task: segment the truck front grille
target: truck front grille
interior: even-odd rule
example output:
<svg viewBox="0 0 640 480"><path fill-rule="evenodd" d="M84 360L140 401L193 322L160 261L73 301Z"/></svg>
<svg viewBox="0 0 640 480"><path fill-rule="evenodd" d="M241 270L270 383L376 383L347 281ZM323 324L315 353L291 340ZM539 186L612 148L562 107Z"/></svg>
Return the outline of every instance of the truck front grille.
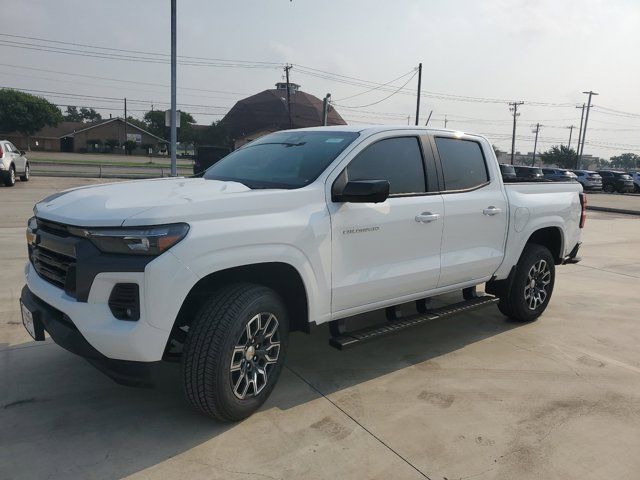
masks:
<svg viewBox="0 0 640 480"><path fill-rule="evenodd" d="M59 288L65 289L68 273L75 259L47 249L40 246L32 247L31 256L31 260L35 270L41 277Z"/></svg>

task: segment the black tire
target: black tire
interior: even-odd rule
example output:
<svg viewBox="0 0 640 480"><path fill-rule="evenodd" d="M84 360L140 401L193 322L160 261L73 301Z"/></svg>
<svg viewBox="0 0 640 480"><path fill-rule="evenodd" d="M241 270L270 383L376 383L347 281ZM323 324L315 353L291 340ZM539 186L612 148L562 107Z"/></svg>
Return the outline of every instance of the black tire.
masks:
<svg viewBox="0 0 640 480"><path fill-rule="evenodd" d="M289 324L286 307L277 293L267 287L246 283L228 285L215 293L203 305L194 319L186 339L182 359L182 372L184 391L189 402L200 412L222 421L237 421L249 416L261 406L273 390L283 366L288 342ZM272 355L275 349L273 338L279 342L275 363L263 366L264 375L261 380L245 381L253 373L252 379L257 379L259 362L270 360L260 348L269 342ZM255 336L251 342L247 332L257 324L273 322L269 315L276 316L276 330L268 341L268 335ZM244 335L247 339L245 351L238 351L236 347L242 344ZM246 358L248 350L254 345L255 358ZM239 390L244 390L247 395L244 399L240 395L244 396ZM235 372L230 371L234 366L232 362L237 364ZM237 382L240 377L244 377L239 386ZM253 384L251 396L248 389Z"/></svg>
<svg viewBox="0 0 640 480"><path fill-rule="evenodd" d="M14 165L11 165L9 170L4 174L3 181L4 185L8 187L12 187L14 186L16 182L15 173L15 169Z"/></svg>
<svg viewBox="0 0 640 480"><path fill-rule="evenodd" d="M30 175L30 167L28 163L26 163L25 167L25 171L23 175L20 176L20 180L21 182L25 182L29 181Z"/></svg>
<svg viewBox="0 0 640 480"><path fill-rule="evenodd" d="M521 322L529 322L538 318L545 310L551 298L555 280L555 267L554 258L546 247L532 243L527 244L518 262L513 280L510 287L500 299L498 307L501 312L513 320ZM540 265L540 273L536 270ZM531 285L533 279L535 286Z"/></svg>
<svg viewBox="0 0 640 480"><path fill-rule="evenodd" d="M610 184L605 184L603 188L604 192L609 193L613 193L615 192L615 188L614 186Z"/></svg>

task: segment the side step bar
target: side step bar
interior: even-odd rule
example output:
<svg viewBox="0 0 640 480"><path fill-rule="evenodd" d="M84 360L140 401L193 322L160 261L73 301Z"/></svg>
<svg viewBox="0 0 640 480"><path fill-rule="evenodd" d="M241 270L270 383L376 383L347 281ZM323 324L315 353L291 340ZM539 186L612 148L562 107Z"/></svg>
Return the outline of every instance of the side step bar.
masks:
<svg viewBox="0 0 640 480"><path fill-rule="evenodd" d="M340 350L346 349L371 340L398 332L407 328L418 326L437 319L498 302L498 298L488 295L482 295L454 304L435 309L429 310L423 313L381 324L376 325L359 330L345 333L330 338L329 342L331 346Z"/></svg>

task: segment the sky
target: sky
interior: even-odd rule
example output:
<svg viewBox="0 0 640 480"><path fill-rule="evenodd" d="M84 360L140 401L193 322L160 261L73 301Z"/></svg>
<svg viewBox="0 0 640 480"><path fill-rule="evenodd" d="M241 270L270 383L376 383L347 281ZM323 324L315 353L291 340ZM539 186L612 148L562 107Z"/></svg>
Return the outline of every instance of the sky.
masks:
<svg viewBox="0 0 640 480"><path fill-rule="evenodd" d="M204 125L220 119L237 100L271 87L283 78L283 65L292 63L291 80L319 98L330 92L336 108L348 123L415 123L417 64L423 63L421 125L432 111L429 126L443 127L446 114L448 128L484 134L501 150L510 151L512 122L508 101L520 101L516 150L523 152L533 151L533 125L540 123L538 152L569 140L569 125L574 125L572 147L576 145L581 110L574 107L588 101L583 91L595 90L584 152L605 158L629 151L640 154L640 96L638 92L640 73L640 0L485 0L481 1L421 0L234 0L178 0L178 103L181 110L190 112ZM0 32L0 86L36 90L55 103L93 106L104 115L123 115L121 98L127 97L130 114L139 118L150 108L166 109L170 98L170 70L166 58L170 51L170 4L168 0L103 1L71 0L0 0L3 22Z"/></svg>

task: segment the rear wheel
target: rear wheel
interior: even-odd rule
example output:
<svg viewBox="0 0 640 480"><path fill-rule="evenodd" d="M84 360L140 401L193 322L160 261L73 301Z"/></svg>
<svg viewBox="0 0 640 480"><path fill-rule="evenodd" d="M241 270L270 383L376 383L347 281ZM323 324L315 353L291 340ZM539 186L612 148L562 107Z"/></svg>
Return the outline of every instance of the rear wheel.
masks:
<svg viewBox="0 0 640 480"><path fill-rule="evenodd" d="M20 176L20 180L23 182L27 182L29 180L30 176L30 168L28 163L26 163L24 173Z"/></svg>
<svg viewBox="0 0 640 480"><path fill-rule="evenodd" d="M9 169L4 175L3 182L5 186L11 187L15 185L16 181L15 169L14 165L11 165Z"/></svg>
<svg viewBox="0 0 640 480"><path fill-rule="evenodd" d="M614 193L615 191L615 187L611 184L605 184L603 188L604 191L608 193Z"/></svg>
<svg viewBox="0 0 640 480"><path fill-rule="evenodd" d="M524 322L535 320L544 312L550 300L553 290L555 278L555 265L553 257L548 249L540 245L534 244L527 244L518 262L511 287L501 296L498 305L501 312L513 320Z"/></svg>
<svg viewBox="0 0 640 480"><path fill-rule="evenodd" d="M202 413L223 421L235 421L248 417L262 405L273 389L282 369L288 341L289 326L286 308L279 296L271 289L254 284L242 283L228 286L215 293L202 307L193 321L185 343L182 361L182 372L185 394L192 405Z"/></svg>

